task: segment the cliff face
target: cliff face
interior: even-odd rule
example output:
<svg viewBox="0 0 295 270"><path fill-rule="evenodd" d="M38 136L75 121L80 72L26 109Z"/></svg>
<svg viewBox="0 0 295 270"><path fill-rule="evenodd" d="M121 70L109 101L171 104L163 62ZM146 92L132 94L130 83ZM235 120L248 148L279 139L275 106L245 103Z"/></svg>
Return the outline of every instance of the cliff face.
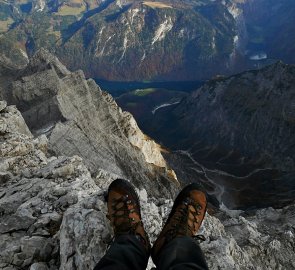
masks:
<svg viewBox="0 0 295 270"><path fill-rule="evenodd" d="M16 73L11 69L11 73L16 77L2 90L2 97L7 100L9 104L16 104L22 113L30 129L36 134L48 134L49 148L57 155L78 155L84 159L91 173L95 176L105 172L110 172L115 176L131 179L139 188L144 182L149 193L152 189L154 194L173 194L173 189L170 181L174 182L176 189L177 181L174 172L168 168L160 152L160 147L141 132L131 114L124 112L119 108L110 95L100 90L93 80L86 80L83 73L79 71L71 73L56 58L41 49L26 67Z"/></svg>
<svg viewBox="0 0 295 270"><path fill-rule="evenodd" d="M55 156L49 151L50 143L44 134L37 137L32 136L19 111L13 106L7 106L5 102L0 101L0 246L0 268L5 270L22 269L38 270L55 269L92 269L105 252L111 239L111 229L106 217L107 211L103 196L110 182L114 179L111 171L100 174L96 177L91 176L86 164L88 160L75 156ZM215 218L207 214L201 229L207 240L201 244L210 269L291 269L295 267L293 259L295 255L294 250L295 239L294 234L294 216L295 206L291 205L283 209L275 210L271 208L245 213L237 211L219 212ZM148 197L145 189L139 187L138 192L140 197L145 226L152 242L155 240L172 205L171 199L153 194ZM148 269L153 267L150 261Z"/></svg>
<svg viewBox="0 0 295 270"><path fill-rule="evenodd" d="M166 146L176 150L186 150L178 154L185 158L188 166L187 170L181 167L180 171L190 171L192 165L196 170L192 175L197 173L207 186L218 191L219 197L230 206L243 207L254 205L276 205L294 199L295 185L294 179L295 163L294 133L295 129L294 121L295 67L279 62L258 71L249 71L227 78L210 81L177 105L169 107L157 113L154 127L150 124L146 131L152 136L163 142Z"/></svg>

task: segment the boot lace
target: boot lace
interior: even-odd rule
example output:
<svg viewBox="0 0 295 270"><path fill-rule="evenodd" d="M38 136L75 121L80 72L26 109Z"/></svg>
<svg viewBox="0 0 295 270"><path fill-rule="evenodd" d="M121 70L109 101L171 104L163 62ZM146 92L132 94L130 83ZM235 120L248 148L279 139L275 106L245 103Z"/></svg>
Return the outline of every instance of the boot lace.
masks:
<svg viewBox="0 0 295 270"><path fill-rule="evenodd" d="M112 238L111 242L113 242L115 238L115 237L128 234L135 235L144 245L147 249L149 248L148 237L145 231L144 230L144 235L142 235L136 232L136 231L139 226L143 226L143 224L141 220L135 222L135 219L130 217L129 215L137 211L136 210L135 208L137 204L136 202L130 199L128 194L125 195L117 199L113 199L112 201L112 205L111 206L113 211L114 211L111 216L107 214L107 218L109 219L113 218L115 236ZM121 219L122 222L115 222L119 220L117 219ZM131 209L127 206L132 205Z"/></svg>
<svg viewBox="0 0 295 270"><path fill-rule="evenodd" d="M203 208L200 204L194 202L191 198L187 198L183 203L182 207L178 209L177 210L172 217L170 222L172 222L171 228L166 232L166 238L168 242L173 239L177 236L191 236L196 240L200 242L206 240L204 236L202 235L194 235L194 231L198 230L197 229L196 226L202 221L198 219L202 212L198 212ZM193 206L196 211L195 212L191 211L189 206ZM188 224L190 220L192 225ZM193 217L191 219L190 213Z"/></svg>
<svg viewBox="0 0 295 270"><path fill-rule="evenodd" d="M138 226L142 225L142 221L134 222L135 218L131 218L128 216L137 210L135 210L136 202L133 201L129 199L129 195L125 195L117 199L113 199L112 204L112 210L114 211L111 216L112 218L113 216L115 232L116 235L126 234L135 234L135 232L138 227ZM115 221L122 218L122 222L121 223ZM129 209L128 206L131 205L131 203L133 207ZM110 219L110 214L106 216Z"/></svg>

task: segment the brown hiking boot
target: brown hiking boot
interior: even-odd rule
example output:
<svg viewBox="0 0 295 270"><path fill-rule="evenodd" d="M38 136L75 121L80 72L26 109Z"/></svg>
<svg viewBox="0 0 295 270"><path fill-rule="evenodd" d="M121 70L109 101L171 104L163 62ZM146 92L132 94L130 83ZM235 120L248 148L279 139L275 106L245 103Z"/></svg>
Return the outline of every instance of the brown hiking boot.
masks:
<svg viewBox="0 0 295 270"><path fill-rule="evenodd" d="M150 249L150 245L148 237L144 229L141 219L140 206L138 196L133 187L128 181L121 179L117 179L110 184L107 195L108 217L113 227L115 237L122 235L136 235L141 242L142 242L148 252Z"/></svg>
<svg viewBox="0 0 295 270"><path fill-rule="evenodd" d="M167 221L165 225L155 243L152 249L152 255L153 261L157 257L163 246L169 242L176 237L186 236L193 237L195 236L200 227L205 215L207 206L207 202L205 193L201 191L197 184L190 184L183 189L179 194L175 200L174 204Z"/></svg>

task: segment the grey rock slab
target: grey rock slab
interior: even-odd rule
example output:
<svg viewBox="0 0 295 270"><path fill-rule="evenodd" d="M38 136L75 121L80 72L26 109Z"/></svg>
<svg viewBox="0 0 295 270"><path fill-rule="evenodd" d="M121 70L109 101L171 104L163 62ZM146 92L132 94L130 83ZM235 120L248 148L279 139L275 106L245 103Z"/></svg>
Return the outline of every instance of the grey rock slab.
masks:
<svg viewBox="0 0 295 270"><path fill-rule="evenodd" d="M168 196L172 197L179 185L175 174L167 165L161 153L160 146L142 133L132 115L121 110L111 96L99 88L93 80L87 80L82 71L70 72L60 62L56 57L44 50L40 50L30 61L24 69L18 72L17 79L12 80L9 102L16 104L21 111L28 125L34 134L47 134L49 141L49 150L54 152L56 156L71 156L76 155L81 156L93 176L104 170L123 178L129 178L135 185L146 189L149 194L156 193L160 196L159 189ZM7 128L5 124L0 122L1 129L5 132Z"/></svg>
<svg viewBox="0 0 295 270"><path fill-rule="evenodd" d="M31 265L29 270L46 270L50 269L48 268L46 263L38 262L39 263L35 263Z"/></svg>
<svg viewBox="0 0 295 270"><path fill-rule="evenodd" d="M2 112L7 106L7 102L5 101L0 101L0 112Z"/></svg>

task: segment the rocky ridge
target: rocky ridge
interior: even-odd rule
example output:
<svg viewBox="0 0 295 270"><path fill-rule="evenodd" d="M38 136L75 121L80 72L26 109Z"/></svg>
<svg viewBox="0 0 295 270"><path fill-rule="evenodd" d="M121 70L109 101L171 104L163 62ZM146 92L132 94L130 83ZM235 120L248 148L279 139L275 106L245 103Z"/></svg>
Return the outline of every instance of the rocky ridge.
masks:
<svg viewBox="0 0 295 270"><path fill-rule="evenodd" d="M69 156L78 155L84 159L92 175L98 175L110 172L118 177L130 179L140 188L144 182L146 190L155 194L164 194L168 196L174 193L178 184L175 173L167 165L163 158L158 145L142 133L132 115L120 109L110 95L100 89L92 79L86 80L82 71L70 72L61 64L57 58L44 50L40 50L30 61L24 69L18 70L11 69L8 73L10 77L9 83L2 86L1 96L10 104L16 104L34 134L48 134L49 147L55 154ZM128 159L129 166L125 166Z"/></svg>
<svg viewBox="0 0 295 270"><path fill-rule="evenodd" d="M54 156L48 150L48 139L44 134L37 137L32 135L25 123L19 111L13 106L8 106L1 100L0 105L0 210L0 268L5 270L20 269L40 270L53 269L92 269L97 261L102 257L111 239L111 232L109 224L106 218L106 207L103 196L109 184L114 178L112 174L101 174L97 177L92 177L83 160L77 156ZM207 240L201 244L208 262L210 269L291 269L295 267L293 259L295 254L295 230L294 205L280 209L263 209L250 213L246 213L234 211L220 212L214 217L207 214L200 232L206 236ZM171 199L148 196L144 188L137 189L140 197L144 218L143 222L153 242L162 227L162 218L166 217L172 205ZM150 261L148 269L153 265Z"/></svg>

